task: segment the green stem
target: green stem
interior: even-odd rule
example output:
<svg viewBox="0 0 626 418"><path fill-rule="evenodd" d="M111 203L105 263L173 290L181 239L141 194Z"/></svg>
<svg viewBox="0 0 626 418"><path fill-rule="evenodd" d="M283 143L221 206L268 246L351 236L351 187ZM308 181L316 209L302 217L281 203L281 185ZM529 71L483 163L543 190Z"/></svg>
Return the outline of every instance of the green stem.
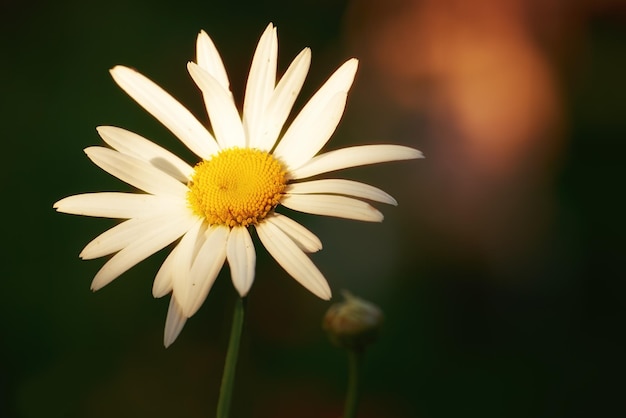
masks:
<svg viewBox="0 0 626 418"><path fill-rule="evenodd" d="M217 418L228 418L230 410L235 377L236 368L244 319L245 307L245 300L242 298L238 298L235 307L229 342L222 379L216 413Z"/></svg>
<svg viewBox="0 0 626 418"><path fill-rule="evenodd" d="M343 418L356 418L358 399L359 371L362 355L362 351L353 349L348 349L348 383Z"/></svg>

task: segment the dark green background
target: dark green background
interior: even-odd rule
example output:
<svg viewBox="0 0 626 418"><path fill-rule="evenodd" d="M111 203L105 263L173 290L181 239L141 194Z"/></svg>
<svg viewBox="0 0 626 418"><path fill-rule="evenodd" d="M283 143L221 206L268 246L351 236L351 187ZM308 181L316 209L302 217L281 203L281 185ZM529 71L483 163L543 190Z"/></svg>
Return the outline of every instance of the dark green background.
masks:
<svg viewBox="0 0 626 418"><path fill-rule="evenodd" d="M80 192L130 189L91 164L81 149L101 144L94 127L108 123L136 131L193 161L189 152L113 83L107 70L118 63L135 67L168 90L197 115L204 115L201 98L186 72L185 63L193 58L196 33L204 28L215 41L225 61L236 97L241 97L253 48L268 21L279 27L280 72L304 45L313 48L313 63L299 106L351 52L345 43L344 22L347 3L338 1L211 2L212 1L2 2L0 8L2 111L2 279L0 373L0 417L204 417L213 415L235 293L225 268L200 312L190 320L176 343L166 351L161 343L168 298L153 300L150 286L165 253L155 255L95 294L89 291L90 280L104 261L80 261L77 256L85 243L115 222L54 213L53 201ZM533 249L492 270L463 244L444 237L419 211L438 203L430 192L439 182L432 167L446 163L445 156L352 170L345 174L380 186L399 199L399 207L382 207L386 220L380 225L298 215L324 241L324 250L312 257L328 278L336 296L343 287L380 305L387 315L382 339L368 353L363 383L362 417L525 417L618 416L626 412L624 375L626 371L624 243L626 122L624 73L626 36L623 17L598 16L570 46L585 53L557 70L568 120L558 166L543 183L555 207ZM258 274L251 294L233 410L233 417L340 417L345 378L344 354L329 344L319 325L328 304L313 297L285 275L258 245ZM391 128L395 138L366 137L367 128L376 125L375 103L363 78L357 78L344 120L329 148L359 143L395 142L430 151L433 139L420 134L420 121L408 121ZM368 106L359 105L359 97L371 100ZM530 222L523 216L510 222ZM513 245L516 236L500 245Z"/></svg>

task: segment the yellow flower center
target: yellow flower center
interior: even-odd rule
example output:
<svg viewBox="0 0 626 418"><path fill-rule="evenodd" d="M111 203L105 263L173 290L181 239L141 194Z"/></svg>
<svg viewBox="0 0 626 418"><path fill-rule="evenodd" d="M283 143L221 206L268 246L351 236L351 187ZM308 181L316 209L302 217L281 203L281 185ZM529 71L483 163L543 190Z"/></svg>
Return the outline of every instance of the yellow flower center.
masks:
<svg viewBox="0 0 626 418"><path fill-rule="evenodd" d="M281 163L270 154L263 151L246 148L231 148L222 151L211 159L202 161L195 166L193 176L188 184L189 190L187 198L193 212L205 218L209 224L219 224L231 227L256 224L266 217L278 204L286 184L286 173Z"/></svg>

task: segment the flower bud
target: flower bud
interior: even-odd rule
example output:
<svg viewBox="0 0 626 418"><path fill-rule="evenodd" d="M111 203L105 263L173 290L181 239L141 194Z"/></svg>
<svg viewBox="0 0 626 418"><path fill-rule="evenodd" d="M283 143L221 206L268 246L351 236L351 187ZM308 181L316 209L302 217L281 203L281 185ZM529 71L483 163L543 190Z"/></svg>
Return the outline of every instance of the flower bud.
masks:
<svg viewBox="0 0 626 418"><path fill-rule="evenodd" d="M328 334L331 341L338 346L349 349L358 350L362 350L376 339L383 321L384 316L381 310L375 305L367 301L353 295L347 291L342 291L345 301L333 304L327 311L323 320L322 327Z"/></svg>

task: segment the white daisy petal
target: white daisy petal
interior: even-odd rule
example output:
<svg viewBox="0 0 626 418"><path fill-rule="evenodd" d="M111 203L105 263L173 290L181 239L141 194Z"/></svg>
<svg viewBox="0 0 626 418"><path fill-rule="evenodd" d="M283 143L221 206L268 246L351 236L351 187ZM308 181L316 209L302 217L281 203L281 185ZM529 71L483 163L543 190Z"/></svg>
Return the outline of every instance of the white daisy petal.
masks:
<svg viewBox="0 0 626 418"><path fill-rule="evenodd" d="M248 140L248 145L252 147L259 143L263 133L264 117L267 105L272 95L276 81L276 73L278 45L276 29L270 22L260 39L253 58L246 86L243 111L243 123Z"/></svg>
<svg viewBox="0 0 626 418"><path fill-rule="evenodd" d="M109 255L119 251L134 241L138 232L143 232L157 225L161 222L161 217L156 220L153 218L144 219L140 218L134 218L125 221L107 230L99 235L86 245L79 255L81 259L86 260L93 259Z"/></svg>
<svg viewBox="0 0 626 418"><path fill-rule="evenodd" d="M156 210L169 207L175 207L178 203L175 199L147 194L142 194L115 192L97 192L95 193L88 193L70 196L56 202L53 206L57 211L64 213L86 216L122 219L127 219L152 213Z"/></svg>
<svg viewBox="0 0 626 418"><path fill-rule="evenodd" d="M351 219L372 222L382 222L384 216L380 212L370 205L362 201L342 196L332 195L286 195L281 201L282 205L296 211L313 214Z"/></svg>
<svg viewBox="0 0 626 418"><path fill-rule="evenodd" d="M187 319L183 314L182 310L176 300L175 296L173 294L171 297L165 324L164 337L164 346L167 348L174 342L182 330L187 320Z"/></svg>
<svg viewBox="0 0 626 418"><path fill-rule="evenodd" d="M196 52L197 64L206 71L213 76L226 91L230 92L229 80L222 60L213 42L205 31L201 31L197 37Z"/></svg>
<svg viewBox="0 0 626 418"><path fill-rule="evenodd" d="M154 298L160 298L172 292L173 288L173 278L172 267L174 264L175 257L177 256L177 250L178 246L176 246L166 258L157 273L153 282L152 293Z"/></svg>
<svg viewBox="0 0 626 418"><path fill-rule="evenodd" d="M352 58L348 60L337 69L320 88L310 100L310 101L314 101L318 100L325 101L324 97L332 97L338 92L348 92L350 89L355 77L358 66L358 59Z"/></svg>
<svg viewBox="0 0 626 418"><path fill-rule="evenodd" d="M256 226L257 233L262 243L275 260L283 267L286 272L307 289L317 296L325 300L331 299L331 291L325 278L315 265L309 258L282 230L272 223L265 222Z"/></svg>
<svg viewBox="0 0 626 418"><path fill-rule="evenodd" d="M105 147L89 147L84 150L88 157L97 165L108 173L129 184L139 189L152 194L179 197L183 197L187 192L187 186L164 172L141 160Z"/></svg>
<svg viewBox="0 0 626 418"><path fill-rule="evenodd" d="M121 153L142 160L163 171L180 181L187 182L193 172L193 168L180 158L149 140L137 134L121 128L110 126L101 126L97 128L99 134L106 143Z"/></svg>
<svg viewBox="0 0 626 418"><path fill-rule="evenodd" d="M285 233L304 251L310 253L316 252L322 249L322 243L318 237L306 228L294 220L286 216L275 212L264 220L267 222L272 223L279 228Z"/></svg>
<svg viewBox="0 0 626 418"><path fill-rule="evenodd" d="M349 147L327 152L319 155L313 158L307 163L301 167L290 172L291 179L300 179L310 177L319 174L347 168L385 162L423 158L423 154L417 150L406 146L396 145L379 144L377 145L368 145Z"/></svg>
<svg viewBox="0 0 626 418"><path fill-rule="evenodd" d="M211 124L216 138L221 149L233 147L244 147L246 142L240 117L231 94L223 88L220 84L213 76L193 62L189 62L187 68L194 81L202 91Z"/></svg>
<svg viewBox="0 0 626 418"><path fill-rule="evenodd" d="M276 156L284 162L289 170L293 170L301 166L312 158L330 138L334 132L342 116L345 106L347 98L347 94L343 92L338 93L327 102L321 103L315 108L309 107L307 112L301 112L285 134L278 145L274 153ZM289 140L284 144L291 144L292 146L281 147L284 139ZM297 141L290 139L297 138Z"/></svg>
<svg viewBox="0 0 626 418"><path fill-rule="evenodd" d="M153 285L152 291L155 298L159 298L169 293L173 290L174 276L188 274L191 266L191 261L181 263L179 261L181 258L179 252L188 252L189 255L193 255L194 248L193 244L196 240L203 223L203 219L198 219L195 224L187 231L181 240L170 253L157 273ZM182 242L191 242L191 246L187 247Z"/></svg>
<svg viewBox="0 0 626 418"><path fill-rule="evenodd" d="M230 267L232 280L234 286L242 298L246 296L254 280L255 274L256 258L256 254L251 237L246 227L233 227L230 232L226 249L227 259Z"/></svg>
<svg viewBox="0 0 626 418"><path fill-rule="evenodd" d="M342 65L314 95L305 106L287 130L277 146L274 154L285 161L290 169L296 169L311 159L326 143L336 128L343 114L345 107L348 91L354 79L359 62L355 59L351 59Z"/></svg>
<svg viewBox="0 0 626 418"><path fill-rule="evenodd" d="M177 217L167 222L163 222L147 233L139 237L112 257L98 272L94 278L91 285L92 290L96 291L108 284L132 267L176 240L187 231L196 219L191 218Z"/></svg>
<svg viewBox="0 0 626 418"><path fill-rule="evenodd" d="M170 210L168 211L162 210L160 212L146 217L130 219L107 230L87 244L78 257L85 259L92 259L101 257L112 254L131 244L138 236L142 236L149 233L160 225L167 222L171 219L181 216L180 211Z"/></svg>
<svg viewBox="0 0 626 418"><path fill-rule="evenodd" d="M277 85L267 106L266 114L263 120L264 126L259 137L250 138L255 141L258 139L258 143L251 142L249 147L254 147L262 150L269 151L273 148L287 118L301 89L309 69L311 58L311 52L309 48L305 48L293 61Z"/></svg>
<svg viewBox="0 0 626 418"><path fill-rule="evenodd" d="M219 226L209 228L206 233L205 241L198 253L184 284L184 289L181 293L175 288L177 299L182 294L180 301L180 305L185 316L190 317L196 313L206 298L212 286L226 259L226 245L230 231L228 227Z"/></svg>
<svg viewBox="0 0 626 418"><path fill-rule="evenodd" d="M179 102L157 85L146 77L134 70L123 66L117 66L110 70L112 76L117 84L141 106L149 112L175 135L194 153L204 159L208 159L212 155L218 151L218 146L213 137L199 121L183 106Z"/></svg>
<svg viewBox="0 0 626 418"><path fill-rule="evenodd" d="M172 260L172 265L171 269L173 292L176 296L179 304L182 307L187 297L187 282L192 265L199 249L205 241L205 237L206 227L203 222L199 222L189 229L181 239L176 248L177 255Z"/></svg>
<svg viewBox="0 0 626 418"><path fill-rule="evenodd" d="M367 199L373 201L385 203L397 206L397 201L391 196L382 190L370 185L354 181L341 179L324 179L290 184L285 188L285 194L336 194Z"/></svg>

